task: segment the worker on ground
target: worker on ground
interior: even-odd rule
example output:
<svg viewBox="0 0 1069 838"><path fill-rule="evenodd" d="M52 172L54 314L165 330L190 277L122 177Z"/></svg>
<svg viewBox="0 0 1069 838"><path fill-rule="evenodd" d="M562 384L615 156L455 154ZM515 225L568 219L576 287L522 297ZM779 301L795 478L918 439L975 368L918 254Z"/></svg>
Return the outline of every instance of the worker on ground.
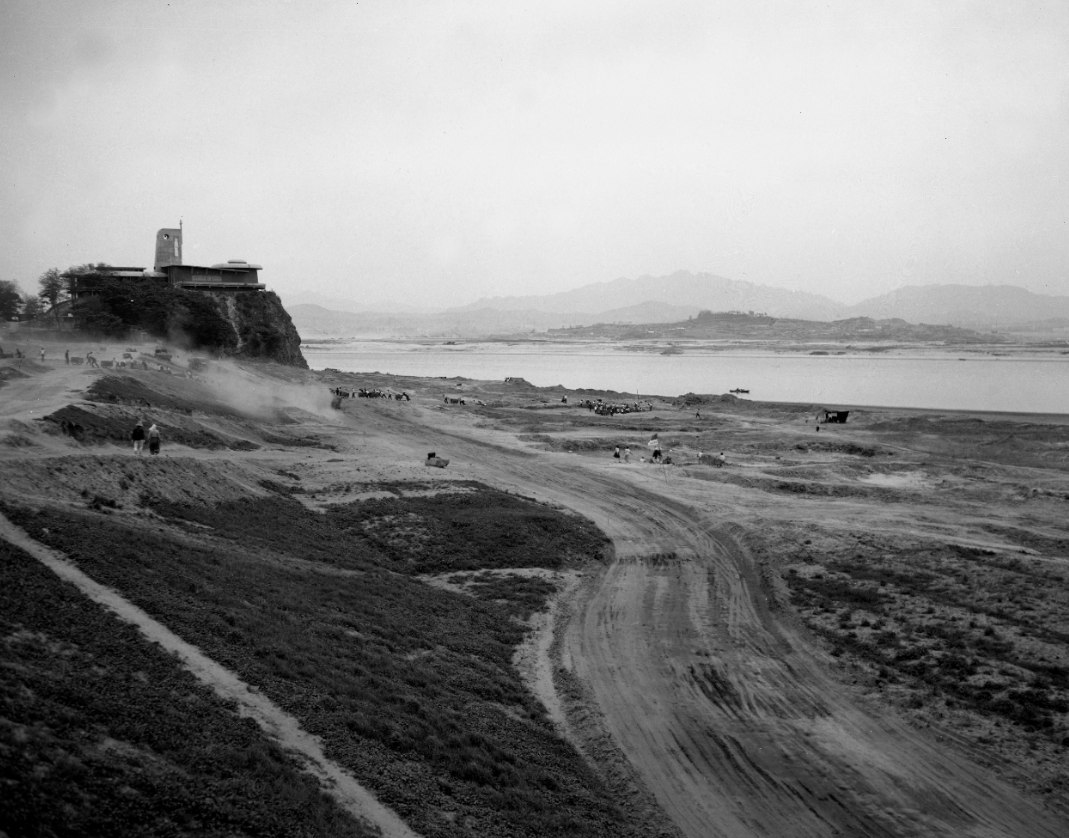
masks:
<svg viewBox="0 0 1069 838"><path fill-rule="evenodd" d="M131 437L133 444L134 452L137 457L142 454L145 437L145 430L142 421L138 420L131 433Z"/></svg>

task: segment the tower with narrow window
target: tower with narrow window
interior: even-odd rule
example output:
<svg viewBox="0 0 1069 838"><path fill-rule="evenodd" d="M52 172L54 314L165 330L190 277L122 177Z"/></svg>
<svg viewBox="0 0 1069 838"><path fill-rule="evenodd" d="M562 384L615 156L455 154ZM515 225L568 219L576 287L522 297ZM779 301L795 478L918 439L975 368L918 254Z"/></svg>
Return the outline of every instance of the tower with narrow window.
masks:
<svg viewBox="0 0 1069 838"><path fill-rule="evenodd" d="M158 230L156 238L155 264L154 269L158 272L171 265L182 265L182 229L180 224L180 228L165 228Z"/></svg>

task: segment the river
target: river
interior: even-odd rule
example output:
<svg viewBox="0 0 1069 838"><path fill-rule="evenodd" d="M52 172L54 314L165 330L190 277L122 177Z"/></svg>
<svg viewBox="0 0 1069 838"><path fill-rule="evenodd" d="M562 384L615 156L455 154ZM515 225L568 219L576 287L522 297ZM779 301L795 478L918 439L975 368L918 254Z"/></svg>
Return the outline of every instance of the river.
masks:
<svg viewBox="0 0 1069 838"><path fill-rule="evenodd" d="M311 368L433 377L460 377L488 380L521 377L538 386L563 385L571 389L585 388L676 397L687 392L720 394L736 388L748 389L754 400L810 403L825 406L875 406L1024 413L1069 414L1069 355L1012 357L949 349L944 353L920 352L914 355L864 353L817 355L767 351L688 351L667 356L656 351L630 351L606 345L463 343L454 345L361 341L336 344L310 344L301 348Z"/></svg>

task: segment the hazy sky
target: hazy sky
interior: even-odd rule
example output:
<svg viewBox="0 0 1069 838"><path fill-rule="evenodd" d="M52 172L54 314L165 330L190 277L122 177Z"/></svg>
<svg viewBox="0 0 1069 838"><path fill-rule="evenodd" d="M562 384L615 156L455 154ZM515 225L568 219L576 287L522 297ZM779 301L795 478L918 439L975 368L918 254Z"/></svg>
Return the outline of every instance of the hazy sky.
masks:
<svg viewBox="0 0 1069 838"><path fill-rule="evenodd" d="M263 264L262 280L289 300L305 291L367 301L390 299L413 305L462 304L481 296L550 293L623 276L704 271L852 302L911 283L1017 284L1039 293L1069 294L1069 2L1050 2L629 2L380 2L1 0L0 19L0 276L33 289L42 270L90 261L151 267L156 229L185 221L185 262L207 264L238 257Z"/></svg>

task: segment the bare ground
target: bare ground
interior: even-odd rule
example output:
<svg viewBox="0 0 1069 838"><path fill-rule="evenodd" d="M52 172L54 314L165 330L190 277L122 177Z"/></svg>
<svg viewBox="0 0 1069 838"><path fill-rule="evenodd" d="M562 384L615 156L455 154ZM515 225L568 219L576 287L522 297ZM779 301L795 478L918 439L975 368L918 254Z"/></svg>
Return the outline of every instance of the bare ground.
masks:
<svg viewBox="0 0 1069 838"><path fill-rule="evenodd" d="M859 536L1032 555L1065 570L1065 498L1069 491L1065 426L887 412L852 416L854 424L815 433L806 413L777 407L704 408L698 423L659 403L656 413L597 418L577 409L550 412L536 393L465 381L465 389L496 408L446 407L440 401L441 381L389 381L415 395L412 402L352 399L337 417L305 411L296 422L297 433L331 441L333 452L280 446L246 453L165 446L176 494L210 498L224 484L255 495L263 478L301 487L310 505L350 497L383 480L434 485L470 478L575 510L593 520L613 539L614 560L559 596L552 634L538 634L531 686L542 694L550 671L564 728L650 832L693 836L866 835L1061 836L1069 830L1066 752L1055 737L1003 726L1001 739L969 727L984 715L914 708L875 687L860 664L837 651L794 600L783 575L804 542L826 539L828 550ZM128 453L106 443L90 449L97 458L85 474L61 464L87 455L82 443L49 433L35 420L69 402L87 375L79 370L44 370L10 381L0 393L0 419L11 442L1 448L7 494L74 503L130 465ZM606 451L567 453L543 438L596 438L642 444L656 428L680 465L669 468L614 462ZM697 450L728 450L729 466L721 471L695 464ZM448 470L423 468L422 459L431 449L452 460ZM357 386L381 386L386 376L333 376ZM1045 657L1065 664L1066 642L1050 640ZM1064 731L1064 712L1051 723Z"/></svg>

